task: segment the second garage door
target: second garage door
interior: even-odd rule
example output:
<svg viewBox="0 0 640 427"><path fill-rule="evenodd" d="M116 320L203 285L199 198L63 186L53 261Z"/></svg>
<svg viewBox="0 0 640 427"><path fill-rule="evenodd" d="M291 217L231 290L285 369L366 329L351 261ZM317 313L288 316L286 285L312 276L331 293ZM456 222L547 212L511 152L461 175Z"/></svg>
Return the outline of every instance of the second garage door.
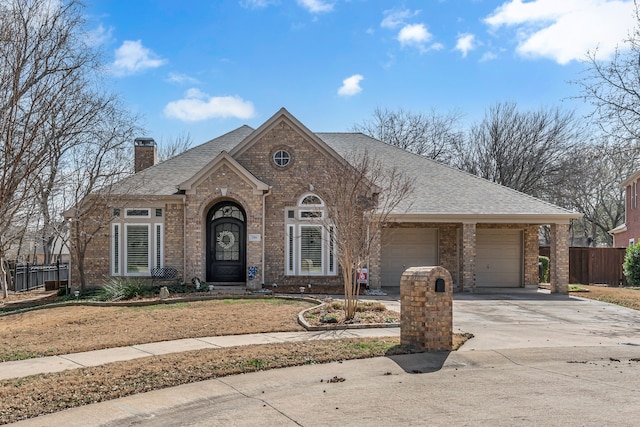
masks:
<svg viewBox="0 0 640 427"><path fill-rule="evenodd" d="M520 287L522 283L522 267L523 263L522 230L500 229L477 229L476 236L476 287Z"/></svg>
<svg viewBox="0 0 640 427"><path fill-rule="evenodd" d="M423 228L395 228L391 229L384 229L382 235L381 262L381 272L382 286L400 286L400 280L402 274L406 268L418 266L433 266L438 264L437 239L437 229Z"/></svg>

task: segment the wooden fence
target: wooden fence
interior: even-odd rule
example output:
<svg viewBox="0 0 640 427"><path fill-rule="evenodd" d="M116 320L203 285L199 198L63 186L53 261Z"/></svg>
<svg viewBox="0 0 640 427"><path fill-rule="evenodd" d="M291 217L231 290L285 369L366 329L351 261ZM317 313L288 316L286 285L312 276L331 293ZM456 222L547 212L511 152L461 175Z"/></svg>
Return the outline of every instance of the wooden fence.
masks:
<svg viewBox="0 0 640 427"><path fill-rule="evenodd" d="M574 284L606 284L610 286L627 286L626 278L624 277L622 263L623 265L626 249L624 248L604 248L582 247L569 247L569 283ZM550 253L550 248L541 246L539 249L539 255L548 257Z"/></svg>

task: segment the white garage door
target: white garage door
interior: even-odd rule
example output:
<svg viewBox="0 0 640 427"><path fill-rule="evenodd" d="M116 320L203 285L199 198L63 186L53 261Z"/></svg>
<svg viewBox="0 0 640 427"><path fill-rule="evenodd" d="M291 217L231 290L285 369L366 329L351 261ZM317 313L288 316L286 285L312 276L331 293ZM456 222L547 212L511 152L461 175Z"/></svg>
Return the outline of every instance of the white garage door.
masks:
<svg viewBox="0 0 640 427"><path fill-rule="evenodd" d="M382 235L381 262L381 272L382 286L400 286L400 280L402 274L406 268L418 266L432 266L437 265L438 261L437 242L437 229L423 228L395 228L393 229L384 229Z"/></svg>
<svg viewBox="0 0 640 427"><path fill-rule="evenodd" d="M476 287L520 287L522 283L522 267L523 263L522 230L477 229L476 236Z"/></svg>

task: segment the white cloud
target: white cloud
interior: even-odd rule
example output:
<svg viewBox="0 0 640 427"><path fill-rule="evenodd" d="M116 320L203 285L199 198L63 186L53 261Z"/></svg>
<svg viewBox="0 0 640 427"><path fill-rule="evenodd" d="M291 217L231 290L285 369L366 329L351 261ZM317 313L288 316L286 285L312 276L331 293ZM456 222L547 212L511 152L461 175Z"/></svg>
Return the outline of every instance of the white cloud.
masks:
<svg viewBox="0 0 640 427"><path fill-rule="evenodd" d="M343 80L343 84L338 91L338 95L343 96L352 96L357 94L361 92L362 90L360 83L364 78L361 74L355 74Z"/></svg>
<svg viewBox="0 0 640 427"><path fill-rule="evenodd" d="M495 29L503 27L516 27L517 51L521 56L549 58L561 64L584 58L587 51L597 49L599 58L604 59L610 58L618 44L624 40L628 32L634 26L633 9L633 2L628 0L536 0L525 2L521 0L512 0L495 9L495 11L483 21Z"/></svg>
<svg viewBox="0 0 640 427"><path fill-rule="evenodd" d="M255 116L255 110L252 102L244 100L237 96L229 96L213 97L206 94L195 88L191 88L185 93L185 97L180 100L169 102L164 109L164 114L168 117L175 118L182 121L189 122L193 122L206 120L214 118L231 118L248 119Z"/></svg>
<svg viewBox="0 0 640 427"><path fill-rule="evenodd" d="M103 44L110 40L112 36L113 31L113 27L105 28L101 23L96 28L87 32L86 37L87 37L86 41L89 46L98 46Z"/></svg>
<svg viewBox="0 0 640 427"><path fill-rule="evenodd" d="M380 26L384 28L394 29L403 25L404 25L407 19L417 15L421 12L419 11L411 11L407 9L402 10L388 10L384 11L385 18L381 22Z"/></svg>
<svg viewBox="0 0 640 427"><path fill-rule="evenodd" d="M261 9L275 3L275 1L273 0L242 0L238 3L244 8L251 9Z"/></svg>
<svg viewBox="0 0 640 427"><path fill-rule="evenodd" d="M432 36L427 29L424 24L410 24L404 26L400 31L397 37L402 46L415 46L423 50L425 45L432 37Z"/></svg>
<svg viewBox="0 0 640 427"><path fill-rule="evenodd" d="M480 60L480 62L485 62L497 59L498 55L493 52L489 51L483 54Z"/></svg>
<svg viewBox="0 0 640 427"><path fill-rule="evenodd" d="M475 35L470 33L466 33L462 34L458 34L457 41L455 49L461 52L463 57L466 57L469 51L473 50L476 46L475 41Z"/></svg>
<svg viewBox="0 0 640 427"><path fill-rule="evenodd" d="M115 50L115 60L111 66L113 73L120 76L134 74L150 68L156 68L161 66L166 63L166 60L160 58L153 52L149 49L144 47L140 40L132 41L126 40L120 47Z"/></svg>
<svg viewBox="0 0 640 427"><path fill-rule="evenodd" d="M334 4L323 0L297 0L298 5L306 9L311 13L316 13L329 12L333 10Z"/></svg>
<svg viewBox="0 0 640 427"><path fill-rule="evenodd" d="M167 81L168 81L172 83L183 84L183 83L196 84L200 82L197 79L187 75L186 74L170 72L168 76Z"/></svg>

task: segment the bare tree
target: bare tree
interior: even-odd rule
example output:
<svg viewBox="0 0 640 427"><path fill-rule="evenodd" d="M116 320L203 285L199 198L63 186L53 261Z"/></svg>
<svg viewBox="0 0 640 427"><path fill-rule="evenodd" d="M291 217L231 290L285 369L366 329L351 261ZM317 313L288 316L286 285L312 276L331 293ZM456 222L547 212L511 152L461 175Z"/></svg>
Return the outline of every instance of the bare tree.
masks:
<svg viewBox="0 0 640 427"><path fill-rule="evenodd" d="M611 60L607 61L599 60L597 50L588 52L585 62L585 74L583 78L575 82L582 88L581 98L590 103L594 108L591 116L593 123L597 124L607 134L615 137L627 139L631 138L636 139L640 138L640 11L637 1L634 1L634 14L636 22L636 26L626 39L616 49Z"/></svg>
<svg viewBox="0 0 640 427"><path fill-rule="evenodd" d="M373 249L380 244L380 237L383 225L387 222L390 214L407 209L406 202L407 198L413 191L413 181L398 168L386 167L382 161L371 157L367 151L346 156L347 161L336 164L325 171L325 182L332 182L331 187L316 186L324 190L319 193L324 198L328 216L319 216L314 220L324 227L330 240L329 247L338 261L344 285L345 305L345 316L349 321L355 317L360 289L360 283L357 276L358 270L366 266Z"/></svg>
<svg viewBox="0 0 640 427"><path fill-rule="evenodd" d="M482 121L472 125L465 143L459 146L456 166L478 176L536 197L549 198L548 189L562 184L571 173L570 166L572 149L580 140L581 130L572 112L564 112L557 108L546 109L530 112L520 112L515 103L498 103L489 109Z"/></svg>
<svg viewBox="0 0 640 427"><path fill-rule="evenodd" d="M453 153L453 148L462 137L462 133L459 129L459 124L462 114L455 109L445 114L440 114L433 110L426 114L409 112L401 108L395 111L377 108L373 112L371 119L365 121L361 124L353 126L353 130L367 135L410 152L420 155L445 163L450 163Z"/></svg>
<svg viewBox="0 0 640 427"><path fill-rule="evenodd" d="M161 162L165 161L178 155L183 153L192 147L193 141L189 133L180 133L177 137L170 139L167 141L164 140L159 143L158 152L158 161Z"/></svg>
<svg viewBox="0 0 640 427"><path fill-rule="evenodd" d="M574 209L584 214L583 218L575 222L573 228L582 233L593 245L602 244L612 245L612 237L608 231L623 223L625 216L625 195L619 184L635 172L640 158L640 149L635 142L606 138L595 144L582 146L574 152L574 156L579 166L572 169L575 174L558 189L559 197L557 203L570 209Z"/></svg>
<svg viewBox="0 0 640 427"><path fill-rule="evenodd" d="M12 243L7 240L7 231L13 228L14 219L34 193L34 182L32 178L41 172L46 162L50 142L46 137L47 117L53 107L65 104L68 86L76 81L76 76L83 68L93 64L95 57L91 50L84 48L81 35L82 19L79 2L72 0L61 2L52 2L48 0L9 0L0 2L0 143L0 237L0 263L4 263L6 249ZM3 274L0 278L5 297L7 292Z"/></svg>
<svg viewBox="0 0 640 427"><path fill-rule="evenodd" d="M94 126L84 135L81 143L76 144L69 150L64 163L64 201L69 208L64 214L69 224L70 235L69 245L72 263L78 270L81 291L85 289L87 285L85 261L88 249L96 236L103 232L115 215L113 206L121 206L127 195L132 189L123 187L120 181L132 173L130 143L139 130L135 125L137 118L132 116L116 102L112 102L102 108Z"/></svg>

